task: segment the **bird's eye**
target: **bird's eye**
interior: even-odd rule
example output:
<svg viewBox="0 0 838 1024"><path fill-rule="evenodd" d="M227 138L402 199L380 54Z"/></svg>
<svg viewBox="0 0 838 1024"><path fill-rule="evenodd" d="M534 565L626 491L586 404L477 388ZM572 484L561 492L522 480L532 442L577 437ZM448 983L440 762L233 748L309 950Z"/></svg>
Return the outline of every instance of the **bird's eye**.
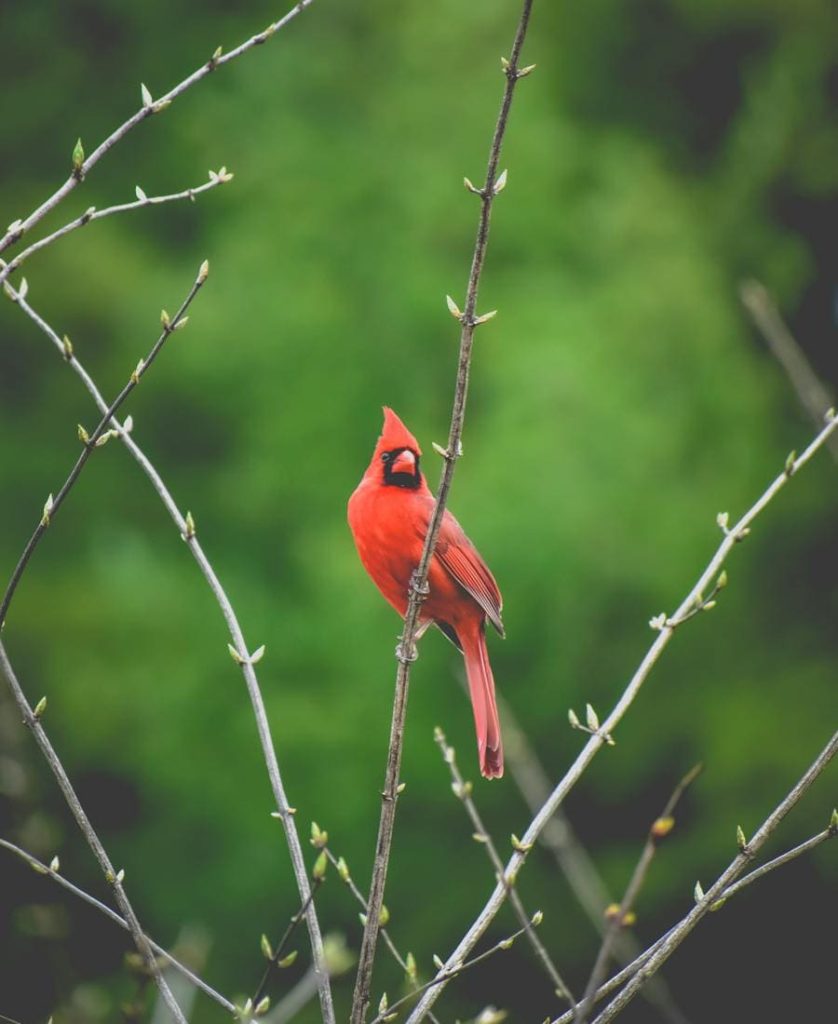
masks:
<svg viewBox="0 0 838 1024"><path fill-rule="evenodd" d="M381 456L381 460L385 463L389 461L391 457L391 453L389 452L384 452Z"/></svg>

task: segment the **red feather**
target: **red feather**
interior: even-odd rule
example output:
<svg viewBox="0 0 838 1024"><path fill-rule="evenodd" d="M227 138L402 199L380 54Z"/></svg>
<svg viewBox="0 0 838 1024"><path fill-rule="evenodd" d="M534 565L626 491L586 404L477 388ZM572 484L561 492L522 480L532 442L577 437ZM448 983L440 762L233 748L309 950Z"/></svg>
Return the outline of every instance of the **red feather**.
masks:
<svg viewBox="0 0 838 1024"><path fill-rule="evenodd" d="M370 463L360 483L349 500L348 520L362 563L386 599L403 617L407 611L409 581L419 562L435 501L419 468L421 450L415 438L391 409L384 407L384 425ZM485 624L487 619L502 636L502 597L493 575L455 518L446 509L428 575L429 593L420 610L419 633L434 623L463 651L474 715L481 773L489 779L503 775L503 754L493 677L485 641Z"/></svg>

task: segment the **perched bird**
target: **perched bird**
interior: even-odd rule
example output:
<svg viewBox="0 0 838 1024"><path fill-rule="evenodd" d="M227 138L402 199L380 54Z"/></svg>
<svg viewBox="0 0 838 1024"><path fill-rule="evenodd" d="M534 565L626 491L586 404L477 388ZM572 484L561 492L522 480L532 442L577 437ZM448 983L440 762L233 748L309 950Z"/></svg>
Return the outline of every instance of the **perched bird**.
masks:
<svg viewBox="0 0 838 1024"><path fill-rule="evenodd" d="M419 564L435 501L420 470L421 446L395 413L385 406L383 428L367 470L348 503L348 521L362 564L385 598L403 618L406 614L411 577ZM503 775L503 754L494 683L485 640L486 619L503 637L502 598L494 577L453 515L446 509L428 574L429 593L420 607L417 639L433 623L463 653L474 715L481 775L495 779Z"/></svg>

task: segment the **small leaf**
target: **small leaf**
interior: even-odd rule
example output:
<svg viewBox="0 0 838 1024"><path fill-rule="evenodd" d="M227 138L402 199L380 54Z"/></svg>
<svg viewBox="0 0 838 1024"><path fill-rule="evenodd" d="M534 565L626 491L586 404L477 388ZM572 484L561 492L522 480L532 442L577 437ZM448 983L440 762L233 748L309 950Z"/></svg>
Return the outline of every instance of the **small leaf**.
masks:
<svg viewBox="0 0 838 1024"><path fill-rule="evenodd" d="M311 822L311 844L316 848L321 849L326 846L328 839L328 833L325 831L320 829L316 822Z"/></svg>
<svg viewBox="0 0 838 1024"><path fill-rule="evenodd" d="M263 1016L269 1009L271 1004L270 1001L270 997L266 995L256 1005L254 1009L254 1014L257 1016Z"/></svg>
<svg viewBox="0 0 838 1024"><path fill-rule="evenodd" d="M600 725L599 719L594 709L589 702L586 706L586 719L588 727L594 732L595 732L599 729Z"/></svg>
<svg viewBox="0 0 838 1024"><path fill-rule="evenodd" d="M244 659L232 644L228 643L227 647L230 654L236 664L240 665L244 663Z"/></svg>
<svg viewBox="0 0 838 1024"><path fill-rule="evenodd" d="M141 92L142 104L144 108L150 108L153 104L153 100L150 92L144 83L141 83Z"/></svg>
<svg viewBox="0 0 838 1024"><path fill-rule="evenodd" d="M261 951L264 957L269 960L273 960L274 953L269 939L267 935L262 933L260 943Z"/></svg>
<svg viewBox="0 0 838 1024"><path fill-rule="evenodd" d="M135 193L138 200L144 203L148 201L147 195L143 189L138 185L135 188Z"/></svg>
<svg viewBox="0 0 838 1024"><path fill-rule="evenodd" d="M506 187L508 178L508 173L507 169L504 169L495 181L493 190L495 195L497 195Z"/></svg>
<svg viewBox="0 0 838 1024"><path fill-rule="evenodd" d="M60 867L60 863L59 858L56 854L52 859L50 863L49 868L50 872L55 873L59 872Z"/></svg>
<svg viewBox="0 0 838 1024"><path fill-rule="evenodd" d="M540 909L532 915L531 920L531 924L537 927L542 923L543 919L543 913Z"/></svg>
<svg viewBox="0 0 838 1024"><path fill-rule="evenodd" d="M263 644L252 653L250 657L250 663L254 665L260 662L265 654L266 647L267 646Z"/></svg>
<svg viewBox="0 0 838 1024"><path fill-rule="evenodd" d="M575 711L572 708L568 710L568 719L570 726L574 729L578 729L581 727L581 723Z"/></svg>
<svg viewBox="0 0 838 1024"><path fill-rule="evenodd" d="M473 322L475 326L480 325L494 318L497 314L498 310L493 310L485 314L479 316L475 318Z"/></svg>
<svg viewBox="0 0 838 1024"><path fill-rule="evenodd" d="M433 963L436 968L439 971L443 970L445 966L443 961L438 955L434 954L432 958Z"/></svg>
<svg viewBox="0 0 838 1024"><path fill-rule="evenodd" d="M719 512L716 517L716 521L717 525L721 528L723 532L727 532L728 528L729 520L729 512Z"/></svg>
<svg viewBox="0 0 838 1024"><path fill-rule="evenodd" d="M382 995L378 1008L379 1015L384 1015L389 1008L389 1004L386 992Z"/></svg>
<svg viewBox="0 0 838 1024"><path fill-rule="evenodd" d="M736 832L736 839L739 850L743 853L747 851L747 841L743 830L740 825L737 825Z"/></svg>
<svg viewBox="0 0 838 1024"><path fill-rule="evenodd" d="M517 75L518 78L526 77L531 74L534 69L538 66L534 63L518 70Z"/></svg>
<svg viewBox="0 0 838 1024"><path fill-rule="evenodd" d="M73 355L73 346L71 341L65 333L62 340L63 352L64 358L68 361L72 359Z"/></svg>
<svg viewBox="0 0 838 1024"><path fill-rule="evenodd" d="M296 960L298 956L298 950L294 950L278 961L278 968L285 969L291 966Z"/></svg>
<svg viewBox="0 0 838 1024"><path fill-rule="evenodd" d="M784 466L784 471L786 476L789 477L794 473L796 466L797 453L793 449L787 456Z"/></svg>
<svg viewBox="0 0 838 1024"><path fill-rule="evenodd" d="M196 526L194 518L191 511L187 511L185 519L185 528L184 537L188 540L193 538L196 534Z"/></svg>
<svg viewBox="0 0 838 1024"><path fill-rule="evenodd" d="M696 903L700 903L704 898L705 894L703 889L699 881L696 881L693 892L695 901Z"/></svg>
<svg viewBox="0 0 838 1024"><path fill-rule="evenodd" d="M453 299L450 295L446 295L446 302L450 313L455 319L460 320L462 316L461 311Z"/></svg>
<svg viewBox="0 0 838 1024"><path fill-rule="evenodd" d="M168 312L164 309L161 310L160 319L161 325L165 328L169 326L171 321Z"/></svg>
<svg viewBox="0 0 838 1024"><path fill-rule="evenodd" d="M18 300L24 300L28 292L28 280L24 277L22 277L20 283L18 290Z"/></svg>

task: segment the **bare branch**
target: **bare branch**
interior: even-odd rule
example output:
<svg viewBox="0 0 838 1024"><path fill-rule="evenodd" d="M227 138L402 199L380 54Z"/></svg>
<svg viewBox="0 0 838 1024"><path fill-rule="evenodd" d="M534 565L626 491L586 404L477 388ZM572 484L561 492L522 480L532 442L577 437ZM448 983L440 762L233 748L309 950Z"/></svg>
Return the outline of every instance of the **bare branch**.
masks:
<svg viewBox="0 0 838 1024"><path fill-rule="evenodd" d="M260 741L277 809L275 813L282 824L301 901L306 901L310 891L307 873L292 809L289 804L281 777L262 695L254 665L254 657L239 653L248 651L243 632L233 607L213 567L202 548L188 513L184 517L158 472L131 435L127 421L121 424L115 417L111 417L108 424L140 466L158 495L198 565L224 617L252 705ZM48 338L81 380L101 412L106 412L108 407L95 383L66 342L17 292L13 294L17 304ZM330 981L323 950L323 940L315 907L309 903L306 919L324 1024L333 1024L334 1020ZM14 291L7 281L5 288Z"/></svg>
<svg viewBox="0 0 838 1024"><path fill-rule="evenodd" d="M437 726L434 738L451 773L453 794L462 802L474 829L473 838L484 848L498 878L504 878L504 866L490 833L483 822L472 796L472 784L464 779L458 767L454 748L448 744L444 732ZM513 882L509 882L507 887L508 897L521 926L552 984L556 995L575 1005L575 1000L536 931Z"/></svg>
<svg viewBox="0 0 838 1024"><path fill-rule="evenodd" d="M225 168L221 168L218 172L210 171L209 182L176 193L158 196L148 196L137 186L137 201L112 206L97 211L93 206L83 214L24 249L7 264L0 261L0 285L30 257L62 237L96 220L148 206L159 205L186 200L194 201L196 197L230 181L234 175Z"/></svg>
<svg viewBox="0 0 838 1024"><path fill-rule="evenodd" d="M524 933L524 929L520 929L476 957L440 972L435 978L422 985L414 992L408 994L392 1004L387 1004L385 994L378 1014L369 1024L381 1024L392 1019L392 1015L396 1014L400 1008L418 995L429 990L440 984L454 979L501 951L506 951L513 945L514 941Z"/></svg>
<svg viewBox="0 0 838 1024"><path fill-rule="evenodd" d="M368 903L352 878L346 861L341 857L336 857L329 848L325 847L326 855L335 868L340 878L344 882L363 910L365 916L368 912ZM395 960L405 973L408 980L415 986L417 982L417 966L410 952L406 958L402 956L395 944L387 928L383 924L380 929L380 935ZM439 1024L438 1019L430 1012L429 1019L435 1024Z"/></svg>
<svg viewBox="0 0 838 1024"><path fill-rule="evenodd" d="M0 837L0 846L15 854L26 862L37 872L49 877L62 887L102 913L123 929L130 932L130 927L128 922L104 903L71 882L52 866L46 865L24 849ZM197 988L228 1012L232 1013L236 1010L234 1005L149 936L144 935L151 949Z"/></svg>
<svg viewBox="0 0 838 1024"><path fill-rule="evenodd" d="M816 835L744 876L739 881L725 889L710 911L718 910L722 904L745 887L768 873L792 860L838 834L838 828L831 826ZM595 994L596 1003L622 985L639 971L661 947L663 943L674 931L674 926L639 955L629 964L600 987ZM569 1010L550 1024L570 1024L573 1020L573 1011ZM647 980L647 985L654 981L653 977Z"/></svg>
<svg viewBox="0 0 838 1024"><path fill-rule="evenodd" d="M237 58L254 47L264 43L313 2L313 0L301 0L285 15L225 55L217 51L209 60L168 92L150 104L145 101L145 95L139 109L112 133L86 158L79 144L74 152L72 172L63 185L34 211L24 218L17 220L11 224L0 241L0 253L4 252L69 195L108 151L139 123L169 106L173 100L218 68Z"/></svg>
<svg viewBox="0 0 838 1024"><path fill-rule="evenodd" d="M645 844L620 903L609 909L607 928L580 1005L574 1018L579 1024L583 1024L593 1005L594 997L606 974L616 939L622 929L630 923L635 902L644 883L661 840L668 836L674 825L673 812L684 792L702 770L702 765L698 764L680 780L661 812L649 828Z"/></svg>
<svg viewBox="0 0 838 1024"><path fill-rule="evenodd" d="M766 842L786 815L799 801L814 781L823 771L838 751L838 732L836 732L812 764L787 795L765 820L753 837L741 846L739 853L710 889L697 901L696 905L684 919L668 933L652 955L635 974L625 987L595 1020L594 1024L607 1024L629 1003L645 980L655 972L684 940L706 914L718 906L725 897L725 892L748 865L753 857Z"/></svg>
<svg viewBox="0 0 838 1024"><path fill-rule="evenodd" d="M398 650L398 665L387 763L378 836L369 899L369 910L363 936L350 1020L352 1024L362 1024L366 1017L379 925L379 917L386 881L395 817L411 662L416 658L415 639L421 602L427 590L427 576L444 514L456 462L460 454L475 325L487 319L475 315L481 273L486 253L491 212L495 197L506 183L506 174L498 177L497 170L515 87L521 74L518 64L528 25L533 0L525 0L509 60L504 62L506 85L490 148L485 183L479 192L481 208L466 295L465 310L457 316L461 324L459 356L451 422L440 482L421 557L411 584L403 631Z"/></svg>
<svg viewBox="0 0 838 1024"><path fill-rule="evenodd" d="M168 338L187 321L186 312L206 280L208 273L208 264L204 261L195 281L174 317L170 318L164 311L162 318L162 332L145 358L140 360L136 368L119 394L107 408L95 430L89 436L80 428L83 449L68 477L56 495L48 498L41 518L23 552L8 583L0 605L0 630L4 625L10 604L18 584L38 544L73 487L91 455L109 439L109 424L111 419L129 396L158 355ZM20 296L7 284L6 289L13 301Z"/></svg>
<svg viewBox="0 0 838 1024"><path fill-rule="evenodd" d="M582 750L524 833L521 844L530 848L599 751L606 743L605 736L612 734L632 704L651 671L668 645L677 628L676 623L703 599L702 595L718 578L726 559L734 545L745 538L757 517L798 471L805 466L838 428L838 418L830 409L827 423L800 455L789 459L784 469L733 527L728 528L726 512L716 518L724 534L722 542L697 581L670 618L664 613L651 621L658 634L635 672L617 703L597 732L589 738ZM467 956L500 909L505 897L505 884L500 880L480 913L447 961L446 966ZM444 985L439 985L428 992L411 1014L408 1024L418 1024L440 993ZM525 853L516 850L506 867L504 878L515 877L525 861Z"/></svg>
<svg viewBox="0 0 838 1024"><path fill-rule="evenodd" d="M575 896L599 934L604 936L607 924L602 910L613 902L595 864L576 834L562 807L560 806L539 835L538 842L552 854ZM532 815L536 814L551 794L551 782L508 703L498 696L498 705L503 728L506 764ZM687 1019L676 1004L662 975L658 974L642 989L642 994L670 1024L688 1024ZM635 960L643 948L632 933L621 931L615 935L613 949L616 958L625 965Z"/></svg>
<svg viewBox="0 0 838 1024"><path fill-rule="evenodd" d="M0 641L0 667L8 682L25 724L31 731L58 783L70 810L102 870L106 880L113 889L115 898L127 925L137 949L175 1020L180 1024L187 1024L162 974L151 947L129 902L123 884L123 872L115 870L99 838L81 805L64 768L41 723L40 718L30 706L13 670L3 643Z"/></svg>
<svg viewBox="0 0 838 1024"><path fill-rule="evenodd" d="M810 364L804 352L783 320L768 290L759 281L749 280L742 283L740 290L741 301L775 357L785 372L801 405L815 424L820 424L826 411L833 405L833 399L827 388L823 385ZM829 442L830 453L838 461L838 437L832 437Z"/></svg>

